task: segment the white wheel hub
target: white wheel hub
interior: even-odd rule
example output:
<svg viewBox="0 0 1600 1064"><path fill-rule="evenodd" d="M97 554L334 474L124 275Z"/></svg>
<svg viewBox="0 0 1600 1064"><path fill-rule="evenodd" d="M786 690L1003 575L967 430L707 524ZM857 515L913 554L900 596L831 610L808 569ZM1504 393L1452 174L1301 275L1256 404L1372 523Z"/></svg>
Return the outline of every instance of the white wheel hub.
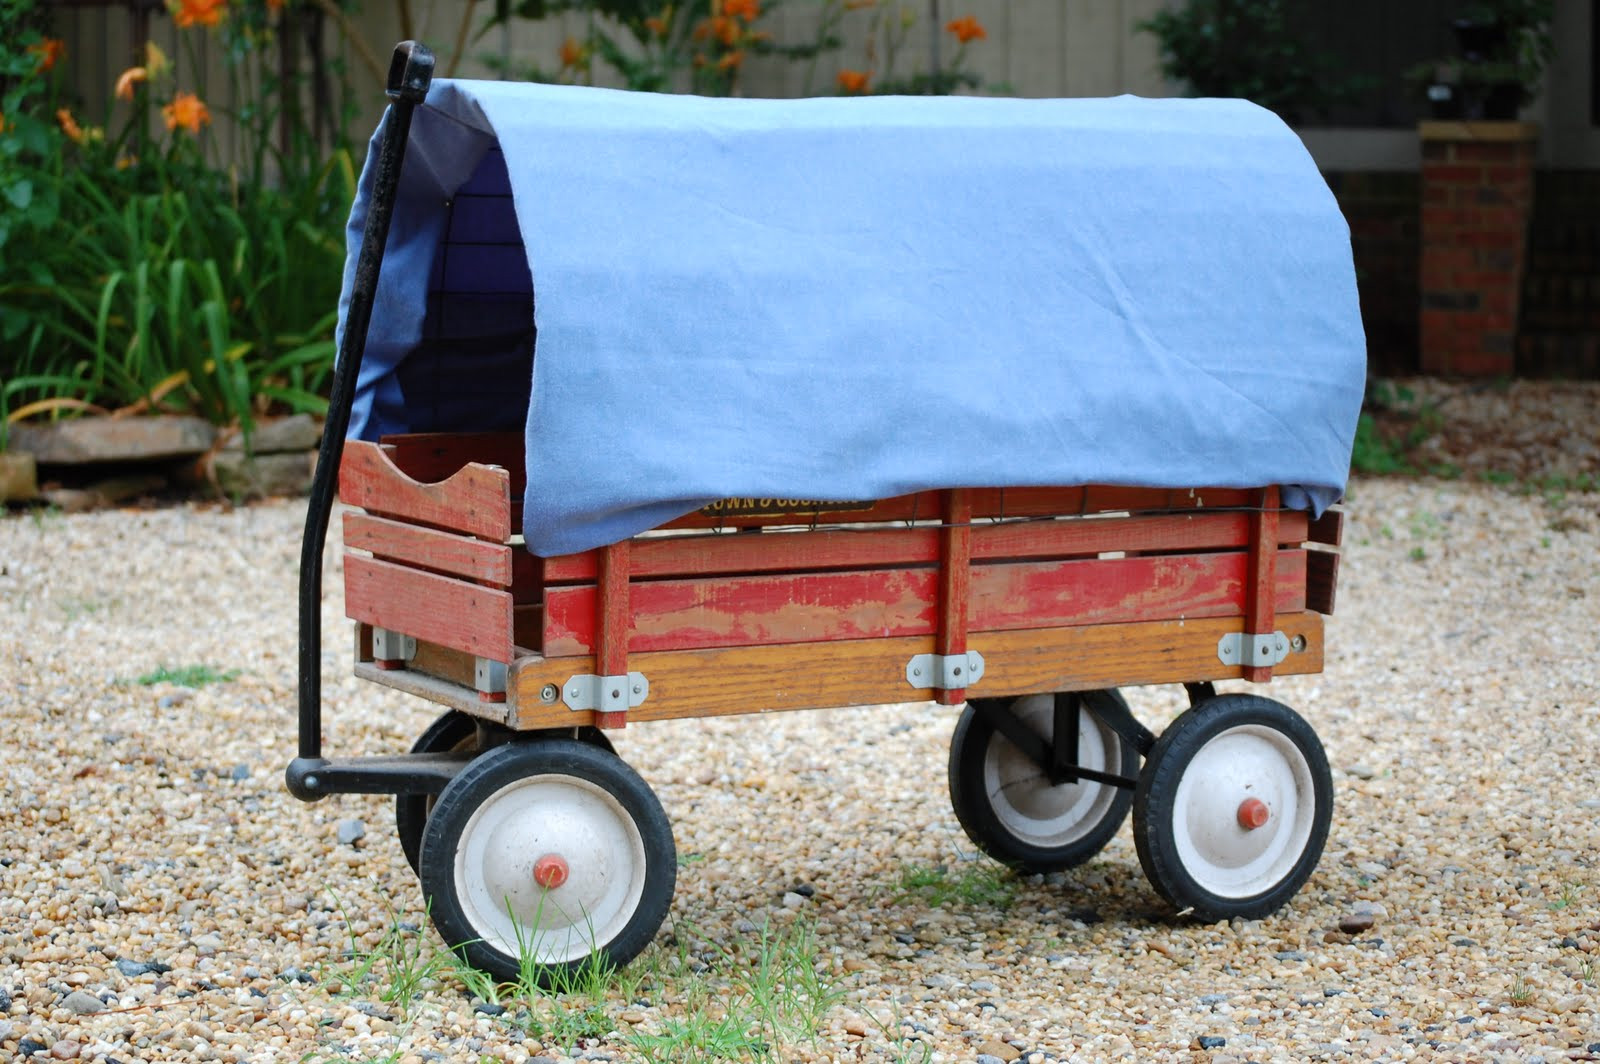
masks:
<svg viewBox="0 0 1600 1064"><path fill-rule="evenodd" d="M642 836L633 819L611 793L590 781L563 774L548 774L515 781L491 795L473 813L462 832L454 857L454 884L462 912L484 942L511 957L528 956L544 964L575 960L617 938L640 905L647 867Z"/></svg>
<svg viewBox="0 0 1600 1064"><path fill-rule="evenodd" d="M1053 785L1040 767L997 731L988 745L983 766L983 787L996 818L1018 840L1044 849L1067 846L1095 830L1117 799L1116 787L1087 781ZM1120 739L1087 711L1080 709L1077 766L1099 772L1116 773L1121 771ZM1054 695L1035 695L1018 699L1009 711L1036 735L1052 734Z"/></svg>
<svg viewBox="0 0 1600 1064"><path fill-rule="evenodd" d="M1182 867L1201 889L1223 898L1246 898L1266 893L1290 875L1304 853L1312 835L1316 803L1312 770L1303 754L1287 735L1263 725L1242 725L1219 733L1197 751L1181 775L1172 809L1174 842Z"/></svg>

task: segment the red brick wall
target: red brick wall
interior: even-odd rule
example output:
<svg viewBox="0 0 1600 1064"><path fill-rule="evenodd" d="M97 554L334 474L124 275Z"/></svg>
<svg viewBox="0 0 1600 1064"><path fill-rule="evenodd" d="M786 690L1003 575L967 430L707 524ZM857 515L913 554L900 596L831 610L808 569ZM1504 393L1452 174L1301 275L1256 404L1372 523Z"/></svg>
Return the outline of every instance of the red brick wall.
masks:
<svg viewBox="0 0 1600 1064"><path fill-rule="evenodd" d="M1469 375L1510 375L1515 367L1517 330L1533 192L1533 168L1536 145L1531 128L1514 123L1427 123L1423 124L1419 341L1420 367L1424 372Z"/></svg>

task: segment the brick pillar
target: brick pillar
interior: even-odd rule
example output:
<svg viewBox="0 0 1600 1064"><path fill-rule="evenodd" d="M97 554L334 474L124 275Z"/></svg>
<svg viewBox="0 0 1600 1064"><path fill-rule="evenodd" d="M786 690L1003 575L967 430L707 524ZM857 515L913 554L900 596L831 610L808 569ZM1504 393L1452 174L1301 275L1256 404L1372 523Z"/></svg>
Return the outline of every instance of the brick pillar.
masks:
<svg viewBox="0 0 1600 1064"><path fill-rule="evenodd" d="M1515 364L1515 342L1533 194L1533 168L1538 129L1532 122L1421 122L1422 153L1419 362L1424 373L1467 375L1510 375Z"/></svg>

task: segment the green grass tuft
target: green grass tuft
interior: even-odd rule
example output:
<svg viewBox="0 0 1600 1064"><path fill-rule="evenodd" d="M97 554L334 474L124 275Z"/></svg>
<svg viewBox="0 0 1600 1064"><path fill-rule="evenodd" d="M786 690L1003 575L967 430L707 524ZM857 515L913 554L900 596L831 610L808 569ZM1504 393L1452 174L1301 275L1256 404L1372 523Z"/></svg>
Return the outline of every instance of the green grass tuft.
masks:
<svg viewBox="0 0 1600 1064"><path fill-rule="evenodd" d="M164 683L196 688L210 684L231 682L239 676L239 670L220 671L212 666L202 664L171 668L164 666L137 678L136 682L141 685L148 686Z"/></svg>

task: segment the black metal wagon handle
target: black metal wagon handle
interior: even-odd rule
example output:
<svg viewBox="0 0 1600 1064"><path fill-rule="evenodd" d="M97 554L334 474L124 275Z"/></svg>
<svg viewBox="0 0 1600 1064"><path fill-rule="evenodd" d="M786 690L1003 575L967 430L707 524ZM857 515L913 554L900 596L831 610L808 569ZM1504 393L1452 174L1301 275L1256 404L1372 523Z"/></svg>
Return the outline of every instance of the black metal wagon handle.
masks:
<svg viewBox="0 0 1600 1064"><path fill-rule="evenodd" d="M396 46L387 78L386 93L393 100L381 142L371 199L356 267L304 526L299 589L298 756L286 772L290 791L307 801L327 793L316 786L315 764L321 762L321 685L320 678L322 557L352 405L414 110L425 99L435 67L434 53L420 43L408 41Z"/></svg>

